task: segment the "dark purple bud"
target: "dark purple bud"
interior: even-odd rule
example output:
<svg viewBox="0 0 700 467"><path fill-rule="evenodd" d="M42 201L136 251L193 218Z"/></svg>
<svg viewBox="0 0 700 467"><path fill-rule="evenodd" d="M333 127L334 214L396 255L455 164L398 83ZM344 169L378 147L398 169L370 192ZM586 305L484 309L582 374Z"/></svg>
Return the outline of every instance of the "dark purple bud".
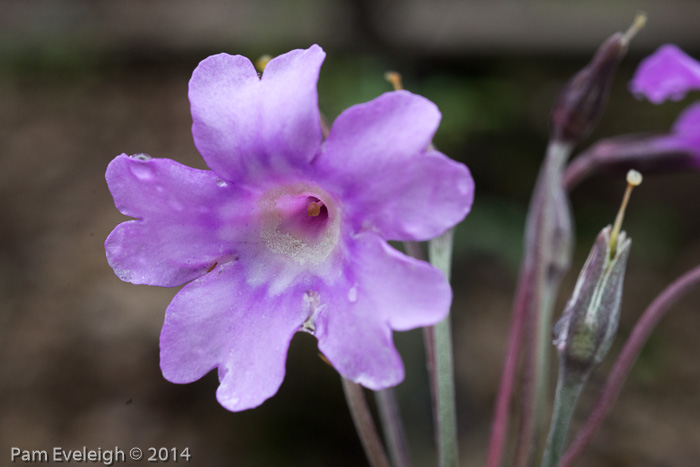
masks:
<svg viewBox="0 0 700 467"><path fill-rule="evenodd" d="M553 139L571 143L576 143L584 138L590 133L601 116L608 99L611 83L615 73L627 49L630 39L646 22L645 16L639 15L626 33L616 33L604 42L599 48L590 63L572 78L561 93L552 113Z"/></svg>

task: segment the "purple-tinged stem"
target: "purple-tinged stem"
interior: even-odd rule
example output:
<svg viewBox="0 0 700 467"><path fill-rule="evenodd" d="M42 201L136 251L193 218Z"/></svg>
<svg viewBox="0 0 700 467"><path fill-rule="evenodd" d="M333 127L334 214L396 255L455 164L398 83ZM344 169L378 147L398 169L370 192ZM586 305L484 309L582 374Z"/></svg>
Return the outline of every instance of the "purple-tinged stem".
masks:
<svg viewBox="0 0 700 467"><path fill-rule="evenodd" d="M439 445L438 436L438 423L437 416L439 409L439 402L437 376L436 372L437 362L435 335L435 326L423 327L423 334L424 346L426 354L426 367L428 375L429 385L431 394L432 410L434 417L434 429L436 433L436 445ZM419 242L404 242L404 246L406 253L410 256L420 260L426 260L425 256Z"/></svg>
<svg viewBox="0 0 700 467"><path fill-rule="evenodd" d="M576 157L565 169L562 182L565 190L569 193L584 180L590 176L596 169L598 165L598 158L593 154L586 152Z"/></svg>
<svg viewBox="0 0 700 467"><path fill-rule="evenodd" d="M563 184L566 190L570 192L577 186L592 175L602 172L615 173L625 173L632 168L645 173L660 173L698 171L698 157L692 146L684 147L682 143L676 142L677 136L671 133L664 135L624 135L600 141L576 157L566 168L563 179Z"/></svg>
<svg viewBox="0 0 700 467"><path fill-rule="evenodd" d="M410 457L395 392L393 388L388 388L375 392L375 398L381 422L391 461L394 467L411 467Z"/></svg>
<svg viewBox="0 0 700 467"><path fill-rule="evenodd" d="M570 265L573 237L568 199L561 185L563 169L572 149L571 143L553 140L548 146L545 160L538 179L530 206L526 230L524 271L525 311L526 339L522 418L516 450L515 466L519 467L530 466L544 427L544 407L547 399L551 348L551 336L553 305L561 278Z"/></svg>
<svg viewBox="0 0 700 467"><path fill-rule="evenodd" d="M361 386L346 379L341 377L343 388L348 406L355 426L367 457L372 467L390 467L388 459L374 423Z"/></svg>
<svg viewBox="0 0 700 467"><path fill-rule="evenodd" d="M503 373L492 424L492 429L487 466L499 467L506 439L510 402L517 372L518 354L525 354L525 373L521 427L516 448L516 466L529 465L541 429L542 413L548 380L550 333L553 300L561 277L568 267L572 240L571 225L567 199L561 185L562 168L572 149L570 144L555 140L550 142L530 204L526 228L524 258L513 308L512 320ZM528 344L523 350L523 340Z"/></svg>
<svg viewBox="0 0 700 467"><path fill-rule="evenodd" d="M420 244L419 242L403 242L406 254L414 258L422 261L426 261L426 259Z"/></svg>
<svg viewBox="0 0 700 467"><path fill-rule="evenodd" d="M611 410L627 377L641 350L654 328L670 308L674 304L695 285L700 284L700 266L696 266L671 284L651 303L637 323L619 355L614 365L598 400L586 423L565 453L560 463L560 467L569 467L579 457Z"/></svg>
<svg viewBox="0 0 700 467"><path fill-rule="evenodd" d="M499 467L506 438L511 398L516 379L518 358L521 348L526 311L528 288L523 285L530 280L525 278L524 271L517 289L503 370L492 423L491 437L487 461L487 467Z"/></svg>

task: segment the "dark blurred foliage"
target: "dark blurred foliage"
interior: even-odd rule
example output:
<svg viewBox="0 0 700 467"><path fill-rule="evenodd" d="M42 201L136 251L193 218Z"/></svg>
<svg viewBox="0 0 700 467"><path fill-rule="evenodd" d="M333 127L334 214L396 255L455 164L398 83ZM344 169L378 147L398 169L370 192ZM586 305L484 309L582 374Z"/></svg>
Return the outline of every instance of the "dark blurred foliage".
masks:
<svg viewBox="0 0 700 467"><path fill-rule="evenodd" d="M464 466L484 462L492 405L499 379L514 285L522 251L522 230L529 198L548 137L549 112L560 87L589 60L598 44L613 32L626 28L638 6L625 2L591 3L586 7L538 1L532 8L513 2L437 2L431 18L418 2L281 2L84 1L0 2L0 455L6 464L11 446L27 449L75 448L190 447L193 465L289 466L362 465L366 463L346 409L337 374L319 359L313 338L299 334L291 345L285 382L278 394L256 410L229 414L215 402L216 377L213 373L193 384L180 386L165 382L158 367L158 337L165 308L176 291L120 283L106 263L102 244L109 231L124 218L115 210L104 180L104 168L116 154L143 152L205 169L192 143L186 81L200 59L222 51L255 57L319 43L329 52L319 82L320 109L331 120L349 105L371 99L391 88L381 77L388 69L401 71L407 88L436 102L444 116L434 142L441 151L469 165L478 187L473 211L457 232L454 272L455 301L453 314L461 449ZM646 347L616 408L580 465L691 466L700 458L699 383L697 291L673 310ZM700 261L698 173L649 176L634 194L624 227L633 239L619 337L625 337L644 308L668 282ZM647 2L651 24L634 43L616 78L609 107L596 131L580 149L600 138L624 133L668 130L684 102L656 106L634 99L625 88L640 58L665 41L677 41L690 53L700 57L700 43L680 33L699 10L692 2ZM433 465L430 407L420 331L394 335L407 367L407 379L398 389L415 465ZM571 194L578 239L574 268L580 267L597 231L613 220L625 183L620 179L596 175ZM581 405L589 407L609 367L609 361L597 371ZM561 297L568 296L577 273L573 270L563 284Z"/></svg>

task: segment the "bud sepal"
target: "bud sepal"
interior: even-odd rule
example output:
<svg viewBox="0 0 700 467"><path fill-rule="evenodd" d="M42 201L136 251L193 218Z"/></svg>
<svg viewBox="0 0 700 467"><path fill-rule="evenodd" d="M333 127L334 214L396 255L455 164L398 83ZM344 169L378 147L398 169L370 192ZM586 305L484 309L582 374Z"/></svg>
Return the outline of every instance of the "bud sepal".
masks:
<svg viewBox="0 0 700 467"><path fill-rule="evenodd" d="M607 226L599 234L578 278L572 297L568 302L562 317L554 328L554 343L559 353L562 365L571 373L578 373L584 380L596 368L610 349L618 328L621 301L625 271L631 245L631 241L623 231L614 240L611 226Z"/></svg>

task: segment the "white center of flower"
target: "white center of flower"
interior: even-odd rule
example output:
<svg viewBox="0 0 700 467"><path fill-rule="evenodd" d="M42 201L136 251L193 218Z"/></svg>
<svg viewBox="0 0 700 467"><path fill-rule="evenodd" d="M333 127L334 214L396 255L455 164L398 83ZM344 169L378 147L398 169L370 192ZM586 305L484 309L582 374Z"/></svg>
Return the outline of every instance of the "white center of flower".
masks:
<svg viewBox="0 0 700 467"><path fill-rule="evenodd" d="M318 265L326 259L338 242L340 227L337 209L329 195L319 188L300 183L292 185L278 187L267 191L257 203L261 213L261 226L260 235L269 250L287 257L300 264Z"/></svg>

